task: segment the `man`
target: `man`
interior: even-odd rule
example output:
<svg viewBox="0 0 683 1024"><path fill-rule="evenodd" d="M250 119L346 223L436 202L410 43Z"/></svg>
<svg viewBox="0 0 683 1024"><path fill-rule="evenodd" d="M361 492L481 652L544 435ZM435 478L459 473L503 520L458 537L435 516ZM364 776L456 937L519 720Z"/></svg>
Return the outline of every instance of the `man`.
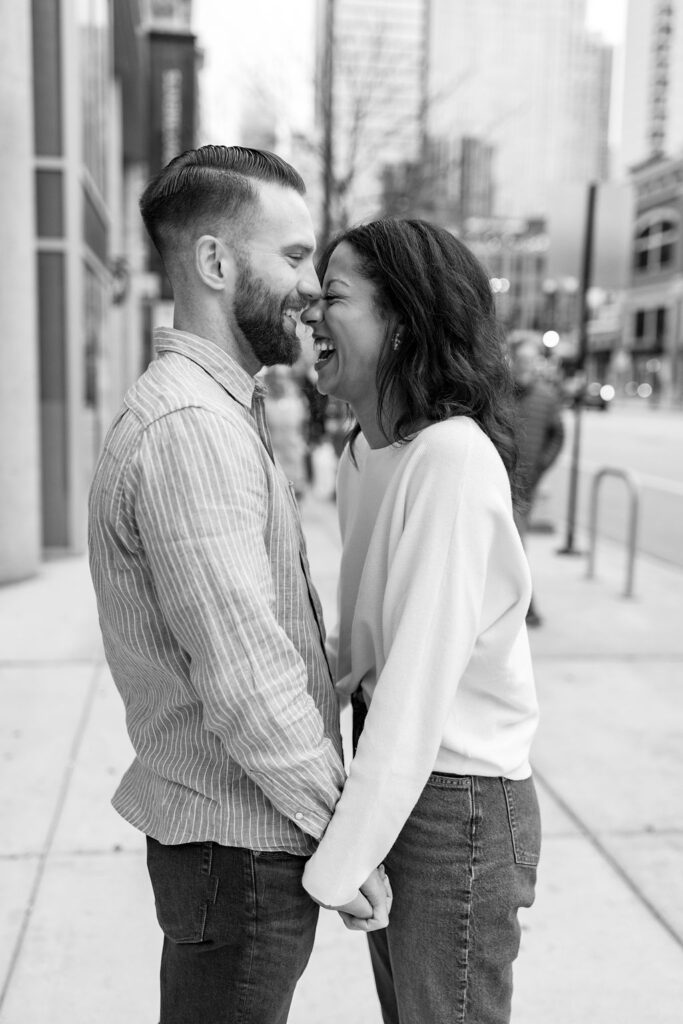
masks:
<svg viewBox="0 0 683 1024"><path fill-rule="evenodd" d="M282 1024L312 947L318 908L300 885L304 865L326 828L344 781L337 705L325 656L321 609L310 576L296 505L272 457L261 386L252 376L264 365L295 362L301 348L296 333L298 313L320 294L312 260L315 241L300 176L276 155L237 147L206 146L175 158L147 187L141 199L142 219L163 260L174 294L174 328L156 331L156 359L129 392L106 438L89 497L90 560L107 660L125 705L128 729L136 756L113 798L115 809L147 836L148 866L164 938L161 967L161 1024L204 1024L238 1020L244 1024ZM341 909L350 925L368 931L387 924L385 892L378 872L373 873L360 894Z"/></svg>
<svg viewBox="0 0 683 1024"><path fill-rule="evenodd" d="M538 349L533 341L525 339L511 346L510 359L515 388L516 419L515 432L519 455L516 478L519 508L514 516L523 541L528 531L530 517L540 480L557 458L564 442L564 428L561 416L561 403L554 389L538 376ZM527 625L534 627L542 625L533 597L527 615Z"/></svg>

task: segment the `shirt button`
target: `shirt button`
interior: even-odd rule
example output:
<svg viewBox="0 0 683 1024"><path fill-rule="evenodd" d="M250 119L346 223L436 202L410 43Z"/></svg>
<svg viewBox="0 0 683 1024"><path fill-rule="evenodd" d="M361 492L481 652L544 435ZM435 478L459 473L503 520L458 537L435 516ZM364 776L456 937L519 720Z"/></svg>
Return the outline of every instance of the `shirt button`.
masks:
<svg viewBox="0 0 683 1024"><path fill-rule="evenodd" d="M304 816L302 812L296 812L295 815L295 820L299 821L303 819Z"/></svg>

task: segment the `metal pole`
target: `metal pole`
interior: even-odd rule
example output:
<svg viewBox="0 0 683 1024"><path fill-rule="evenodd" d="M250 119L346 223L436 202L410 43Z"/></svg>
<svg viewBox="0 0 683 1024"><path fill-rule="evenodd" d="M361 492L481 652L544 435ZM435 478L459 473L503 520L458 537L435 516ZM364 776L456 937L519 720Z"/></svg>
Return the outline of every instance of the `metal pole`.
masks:
<svg viewBox="0 0 683 1024"><path fill-rule="evenodd" d="M629 511L627 545L627 558L626 581L623 597L633 597L635 562L637 548L639 517L640 489L637 477L629 471L613 467L604 467L594 474L591 489L588 533L589 537L589 547L586 579L593 579L595 575L596 551L597 547L598 497L602 480L609 476L621 479L625 482L629 497Z"/></svg>
<svg viewBox="0 0 683 1024"><path fill-rule="evenodd" d="M334 24L335 0L326 0L325 12L324 41L321 91L323 126L323 194L322 229L319 249L322 250L331 237L333 227L332 208L334 188L334 155L333 142L334 114Z"/></svg>
<svg viewBox="0 0 683 1024"><path fill-rule="evenodd" d="M597 185L591 181L588 188L579 298L578 335L578 346L576 369L580 382L574 401L574 426L570 467L566 538L564 547L559 550L557 554L568 555L576 555L581 553L575 548L575 532L578 497L582 415L584 400L585 384L584 373L588 347L588 310L587 293L590 287L592 272L594 226Z"/></svg>

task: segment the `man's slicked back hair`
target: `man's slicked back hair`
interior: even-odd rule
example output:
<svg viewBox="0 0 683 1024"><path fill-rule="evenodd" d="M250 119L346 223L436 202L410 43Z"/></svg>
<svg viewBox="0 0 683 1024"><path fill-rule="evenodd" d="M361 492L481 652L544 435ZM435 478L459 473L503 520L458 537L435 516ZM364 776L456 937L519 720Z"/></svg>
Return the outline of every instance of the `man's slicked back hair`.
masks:
<svg viewBox="0 0 683 1024"><path fill-rule="evenodd" d="M257 203L257 192L254 183L260 181L278 184L296 191L301 195L305 194L305 185L300 175L292 166L271 152L236 146L208 145L182 153L171 160L147 185L140 199L140 210L146 229L164 262L169 249L184 234L191 232L196 235L216 233L220 225L242 227Z"/></svg>

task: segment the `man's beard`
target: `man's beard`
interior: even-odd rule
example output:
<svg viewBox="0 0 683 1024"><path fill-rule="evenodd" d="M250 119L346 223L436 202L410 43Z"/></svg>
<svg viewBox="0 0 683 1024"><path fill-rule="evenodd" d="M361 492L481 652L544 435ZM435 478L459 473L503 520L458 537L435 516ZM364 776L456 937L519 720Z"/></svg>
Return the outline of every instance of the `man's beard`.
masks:
<svg viewBox="0 0 683 1024"><path fill-rule="evenodd" d="M262 280L255 275L247 259L243 257L239 261L239 271L235 289L234 312L236 323L248 341L257 359L265 366L280 364L292 365L301 354L301 344L295 332L294 323L288 330L283 310L304 308L299 294L289 296L284 300L275 295Z"/></svg>

